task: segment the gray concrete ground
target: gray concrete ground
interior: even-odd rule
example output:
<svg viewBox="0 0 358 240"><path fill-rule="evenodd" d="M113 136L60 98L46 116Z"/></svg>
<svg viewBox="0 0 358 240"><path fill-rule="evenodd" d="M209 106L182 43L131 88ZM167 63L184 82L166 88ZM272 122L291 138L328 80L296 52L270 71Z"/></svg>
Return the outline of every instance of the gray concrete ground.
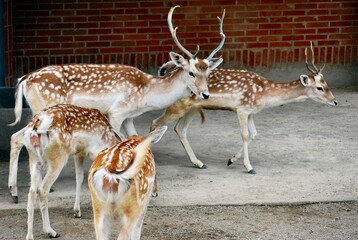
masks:
<svg viewBox="0 0 358 240"><path fill-rule="evenodd" d="M308 100L303 103L295 103L270 109L266 109L254 118L258 134L257 140L251 143L249 148L251 163L257 172L256 176L247 174L241 161L226 167L228 159L241 148L240 132L235 114L231 112L221 111L206 111L206 122L201 125L199 115L190 126L188 136L197 157L207 165L208 169L199 169L192 166L173 129L175 123L169 124L169 129L160 142L152 147L156 159L159 189L159 196L150 202L151 207L181 207L203 205L257 205L314 203L319 202L358 201L358 119L358 91L347 89L332 89L339 103L339 107L333 108ZM19 204L13 204L7 192L8 161L0 161L0 216L2 211L20 211L25 213L29 179L26 158L22 158L19 167ZM54 185L55 192L50 194L50 207L58 209L64 208L71 209L74 201L75 189L74 166L71 159ZM148 130L151 122L160 112L146 113L134 122L140 133L145 134ZM83 206L90 206L90 200L87 186L83 186ZM348 212L352 217L357 216L357 207L354 211ZM90 161L85 166L89 167ZM358 226L353 226L356 230Z"/></svg>

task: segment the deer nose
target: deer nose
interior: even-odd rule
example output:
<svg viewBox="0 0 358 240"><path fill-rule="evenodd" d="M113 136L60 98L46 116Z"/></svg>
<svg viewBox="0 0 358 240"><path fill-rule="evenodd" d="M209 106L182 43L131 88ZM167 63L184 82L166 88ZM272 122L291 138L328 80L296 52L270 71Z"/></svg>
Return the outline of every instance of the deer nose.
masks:
<svg viewBox="0 0 358 240"><path fill-rule="evenodd" d="M210 94L201 93L203 98L206 99L208 99L210 95Z"/></svg>

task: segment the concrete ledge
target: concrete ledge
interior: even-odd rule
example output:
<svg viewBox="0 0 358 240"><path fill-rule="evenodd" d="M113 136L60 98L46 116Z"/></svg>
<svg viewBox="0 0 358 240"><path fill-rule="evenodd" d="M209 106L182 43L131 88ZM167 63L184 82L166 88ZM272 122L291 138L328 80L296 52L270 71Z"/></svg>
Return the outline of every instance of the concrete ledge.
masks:
<svg viewBox="0 0 358 240"><path fill-rule="evenodd" d="M10 143L11 135L26 126L29 121L30 121L32 117L32 113L30 109L28 108L24 108L22 114L21 121L15 126L8 126L8 124L13 123L15 119L14 110L11 108L4 108L0 109L0 127L1 125L0 132L0 161L9 161Z"/></svg>

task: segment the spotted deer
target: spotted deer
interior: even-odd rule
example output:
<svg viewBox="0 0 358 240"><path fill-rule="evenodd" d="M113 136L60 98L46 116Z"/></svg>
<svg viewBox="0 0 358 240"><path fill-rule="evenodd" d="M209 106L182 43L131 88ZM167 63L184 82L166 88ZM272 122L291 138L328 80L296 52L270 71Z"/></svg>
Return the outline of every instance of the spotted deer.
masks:
<svg viewBox="0 0 358 240"><path fill-rule="evenodd" d="M314 63L314 52L311 41L312 63L310 68L307 58L307 48L305 49L306 63L306 67L312 73L309 75L301 74L298 80L283 83L279 83L271 81L255 73L241 70L218 69L212 72L209 76L208 82L211 95L209 100L203 101L192 95L177 102L165 110L164 114L153 121L151 129L154 129L169 122L179 118L175 130L192 163L201 169L206 167L195 155L187 139L187 130L190 123L198 111L203 115L202 109L213 110L228 110L236 112L241 129L241 134L243 145L241 150L229 159L228 165L230 165L244 154L244 165L249 173L253 174L257 173L250 164L248 148L250 141L254 139L257 134L253 118L254 114L258 113L263 109L293 102L303 101L309 98L315 101L332 106L336 106L338 104L324 79L322 72L323 68L318 68ZM173 63L168 62L160 70L161 75L173 68Z"/></svg>
<svg viewBox="0 0 358 240"><path fill-rule="evenodd" d="M175 9L180 6L176 6L170 9L168 16L168 25L173 39L176 44L190 59L186 59L177 53L170 52L171 62L178 68L163 77L159 77L145 73L134 67L116 64L107 65L83 64L55 65L42 68L20 78L16 88L15 121L13 125L20 121L22 110L22 99L24 95L33 113L37 113L42 109L58 104L69 104L98 109L108 117L114 129L118 132L122 126L128 135L137 135L133 122L133 118L138 116L145 112L168 107L183 97L189 96L191 92L201 98L206 99L210 96L207 86L207 79L210 71L220 65L223 59L213 57L222 47L226 38L222 30L224 14L221 19L219 17L221 41L206 59L196 58L197 53L192 54L181 45L177 38L176 33L177 28L173 29L172 16ZM22 145L24 128L11 136L11 145L8 187L11 195L14 199L18 196L17 189L17 176L18 158Z"/></svg>
<svg viewBox="0 0 358 240"><path fill-rule="evenodd" d="M154 143L158 142L166 131L167 126L158 128L144 137L138 136L133 136L124 141L114 145L101 151L93 163L89 172L88 183L91 195L96 236L98 240L104 240L109 238L113 222L118 222L119 235L117 239L130 239L135 240L140 238L144 217L153 187L155 179L155 164L153 155L149 148L150 143Z"/></svg>
<svg viewBox="0 0 358 240"><path fill-rule="evenodd" d="M33 117L32 121L24 128L23 135L24 144L29 154L29 164L31 179L31 184L28 196L28 228L27 239L33 239L33 230L34 208L37 196L39 200L43 223L43 231L51 237L57 237L60 235L50 227L50 223L48 209L48 195L51 187L58 177L70 156L74 157L76 172L76 197L74 207L74 213L75 217L81 217L80 200L81 187L83 182L84 176L83 164L85 158L94 159L101 150L119 142L119 135L115 133L106 117L96 109L88 109L71 105L64 105L60 104L41 111ZM45 172L44 178L42 173L44 168Z"/></svg>

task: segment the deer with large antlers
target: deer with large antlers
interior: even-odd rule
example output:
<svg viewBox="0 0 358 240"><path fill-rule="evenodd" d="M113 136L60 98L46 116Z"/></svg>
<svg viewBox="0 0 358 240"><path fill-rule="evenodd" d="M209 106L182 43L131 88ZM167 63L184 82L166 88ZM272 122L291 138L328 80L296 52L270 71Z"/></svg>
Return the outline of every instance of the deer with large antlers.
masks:
<svg viewBox="0 0 358 240"><path fill-rule="evenodd" d="M139 240L144 217L154 185L155 179L155 164L153 155L149 148L150 143L158 143L168 127L164 126L156 129L145 137L137 136L133 136L122 142L114 145L101 151L93 163L89 172L88 183L91 195L93 210L96 235L98 240L105 240L109 238L111 232L111 228L115 228L119 229L119 234L118 239L126 239ZM114 222L118 224L111 224Z"/></svg>
<svg viewBox="0 0 358 240"><path fill-rule="evenodd" d="M110 122L117 132L123 127L128 135L137 135L133 122L133 118L138 116L145 112L168 107L185 96L189 96L191 91L200 98L206 99L210 96L207 85L207 80L211 70L215 69L224 59L212 57L221 49L226 38L222 30L224 14L221 19L219 17L221 41L216 49L205 59L198 58L183 47L179 42L176 35L177 28L172 27L172 14L177 6L170 9L167 20L171 35L177 45L190 59L186 59L177 53L170 52L171 62L178 68L163 77L159 77L145 73L134 67L116 64L107 65L83 64L57 65L45 67L28 74L20 78L16 90L15 121L12 125L16 124L21 119L22 105L22 95L26 98L33 113L37 113L42 109L58 104L71 104L91 108L96 108L109 117ZM18 158L22 145L24 128L11 136L11 143L9 177L8 186L12 196L17 202L17 174Z"/></svg>
<svg viewBox="0 0 358 240"><path fill-rule="evenodd" d="M213 110L228 110L236 112L241 128L241 134L243 145L242 149L229 160L228 165L239 159L243 153L244 159L244 165L249 173L253 174L257 173L250 164L248 148L250 141L254 139L257 133L254 123L253 116L265 108L277 106L292 102L302 101L308 98L318 102L332 106L336 106L338 104L324 79L322 72L323 68L316 67L314 63L314 51L311 43L312 60L310 68L307 58L307 48L305 49L306 63L306 67L312 73L308 75L303 74L296 80L284 83L279 83L271 81L255 73L241 70L234 70L218 69L213 71L209 76L208 84L211 95L209 100L203 101L192 95L188 98L184 98L166 109L163 115L153 121L151 129L154 129L171 121L179 119L175 127L175 130L192 163L201 169L206 167L195 155L187 139L187 130L190 123L198 111L202 114L202 109ZM171 61L161 67L160 74L164 74L171 71L175 67Z"/></svg>
<svg viewBox="0 0 358 240"><path fill-rule="evenodd" d="M107 119L102 113L95 109L89 109L71 105L64 104L60 104L41 111L33 117L32 121L24 128L24 133L23 137L25 145L29 155L29 166L31 178L31 184L28 196L28 228L27 239L33 239L33 230L34 206L38 195L43 222L43 231L51 237L58 237L59 235L51 228L48 211L48 196L51 186L55 182L70 156L74 156L76 172L76 198L74 206L74 211L75 217L81 217L80 202L80 196L84 175L83 163L85 158L95 159L100 151L117 143L124 139L124 136L120 136L115 132ZM42 172L45 168L45 174L42 179Z"/></svg>

